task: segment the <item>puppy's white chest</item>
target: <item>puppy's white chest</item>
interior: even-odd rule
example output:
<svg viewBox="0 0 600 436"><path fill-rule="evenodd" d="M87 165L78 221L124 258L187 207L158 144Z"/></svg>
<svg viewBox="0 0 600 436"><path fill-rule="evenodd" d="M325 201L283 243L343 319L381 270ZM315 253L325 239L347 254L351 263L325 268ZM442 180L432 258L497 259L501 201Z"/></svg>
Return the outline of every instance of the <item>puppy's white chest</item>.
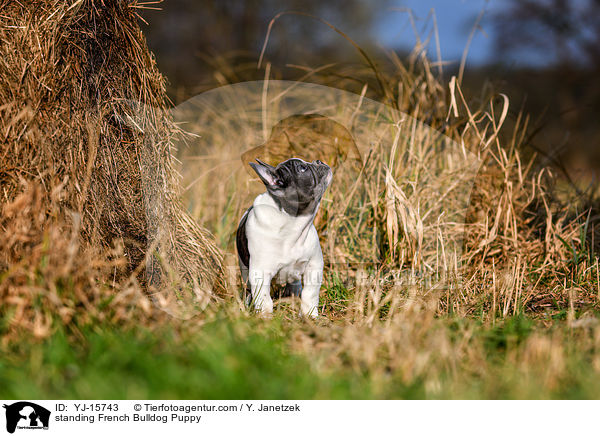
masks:
<svg viewBox="0 0 600 436"><path fill-rule="evenodd" d="M300 280L310 259L320 254L320 247L316 231L312 225L300 238L291 238L287 235L281 237L277 237L272 234L268 238L265 234L263 238L250 241L251 249L254 257L253 264L260 265L266 269L272 270L277 282L281 284L290 283Z"/></svg>
<svg viewBox="0 0 600 436"><path fill-rule="evenodd" d="M287 216L268 203L264 205L265 197L258 196L247 223L248 229L248 242L251 255L251 262L254 267L271 271L274 277L281 284L294 282L301 279L309 261L316 256L320 256L320 246L317 233L312 222L312 216L300 217L293 217Z"/></svg>

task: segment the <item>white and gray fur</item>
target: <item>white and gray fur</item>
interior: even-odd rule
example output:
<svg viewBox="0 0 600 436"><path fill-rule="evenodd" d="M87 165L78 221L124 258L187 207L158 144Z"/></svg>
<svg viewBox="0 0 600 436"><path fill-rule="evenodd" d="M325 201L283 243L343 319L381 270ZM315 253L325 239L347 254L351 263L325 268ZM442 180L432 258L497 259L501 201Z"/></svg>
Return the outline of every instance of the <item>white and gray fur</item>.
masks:
<svg viewBox="0 0 600 436"><path fill-rule="evenodd" d="M250 293L251 301L260 313L273 313L273 302L271 296L271 280L275 279L279 284L287 286L284 295L295 295L301 297L301 314L317 318L319 297L323 273L323 258L318 236L313 221L318 209L322 196L332 180L332 172L329 166L317 160L311 163L293 157L273 167L257 159L257 163L250 163L267 188L266 192L257 196L253 204L243 216L238 227L236 241L242 278Z"/></svg>

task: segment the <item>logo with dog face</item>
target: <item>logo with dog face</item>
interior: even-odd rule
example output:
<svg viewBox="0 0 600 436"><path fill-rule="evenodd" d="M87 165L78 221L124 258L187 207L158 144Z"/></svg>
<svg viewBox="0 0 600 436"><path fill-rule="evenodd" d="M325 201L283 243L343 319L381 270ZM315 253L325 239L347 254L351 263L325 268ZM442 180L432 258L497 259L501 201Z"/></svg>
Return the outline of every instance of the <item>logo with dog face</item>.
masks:
<svg viewBox="0 0 600 436"><path fill-rule="evenodd" d="M8 405L4 405L6 417L6 428L9 433L14 433L16 429L48 429L50 416L51 412L45 408L34 403L23 401Z"/></svg>

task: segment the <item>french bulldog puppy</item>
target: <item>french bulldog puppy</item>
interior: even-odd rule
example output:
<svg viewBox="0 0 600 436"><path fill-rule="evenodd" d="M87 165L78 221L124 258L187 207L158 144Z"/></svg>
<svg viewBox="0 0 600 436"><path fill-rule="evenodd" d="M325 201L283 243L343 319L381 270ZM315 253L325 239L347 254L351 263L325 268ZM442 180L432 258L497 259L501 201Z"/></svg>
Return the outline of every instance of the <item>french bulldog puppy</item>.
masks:
<svg viewBox="0 0 600 436"><path fill-rule="evenodd" d="M253 204L242 217L237 230L236 241L240 268L243 280L250 292L251 301L259 312L266 314L273 313L273 302L271 296L271 280L276 279L279 284L286 286L286 294L300 296L301 300L301 314L315 318L318 316L319 293L323 274L323 258L318 235L313 223L322 197L332 179L332 171L328 165L318 160L309 163L297 158L291 158L273 167L257 159L250 164L266 187L267 191L257 196Z"/></svg>

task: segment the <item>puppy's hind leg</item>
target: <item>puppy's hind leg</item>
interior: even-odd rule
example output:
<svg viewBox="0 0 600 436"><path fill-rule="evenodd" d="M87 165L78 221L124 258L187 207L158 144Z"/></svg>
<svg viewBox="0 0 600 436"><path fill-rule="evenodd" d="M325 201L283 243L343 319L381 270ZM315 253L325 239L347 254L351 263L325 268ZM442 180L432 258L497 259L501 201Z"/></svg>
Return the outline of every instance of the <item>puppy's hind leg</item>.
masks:
<svg viewBox="0 0 600 436"><path fill-rule="evenodd" d="M302 290L302 284L300 280L296 280L295 282L289 283L286 284L285 291L283 295L285 297L293 296L300 297Z"/></svg>

